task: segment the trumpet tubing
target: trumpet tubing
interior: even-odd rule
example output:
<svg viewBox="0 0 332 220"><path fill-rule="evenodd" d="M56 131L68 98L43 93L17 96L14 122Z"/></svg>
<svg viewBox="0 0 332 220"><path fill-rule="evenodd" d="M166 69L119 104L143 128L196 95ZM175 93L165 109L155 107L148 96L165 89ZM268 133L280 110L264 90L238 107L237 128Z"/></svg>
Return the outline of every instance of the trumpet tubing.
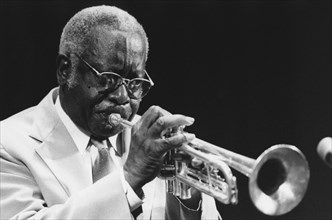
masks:
<svg viewBox="0 0 332 220"><path fill-rule="evenodd" d="M164 165L160 173L160 178L166 179L168 193L169 192L184 199L190 198L190 186L213 197L224 204L236 204L238 201L238 192L236 182L236 178L232 173L230 167L240 172L249 178L249 193L252 201L258 210L268 215L281 215L290 211L298 205L302 200L307 189L310 176L310 172L308 164L302 152L294 146L285 144L275 145L264 151L256 160L236 153L196 138L192 142L183 145L178 149L173 149L166 155ZM121 124L123 126L129 128L133 126L132 123L123 119L117 114L111 114L109 117L109 123L114 126ZM180 159L183 153L192 159ZM195 159L200 161L200 165L193 165ZM175 132L183 132L182 129L175 128Z"/></svg>

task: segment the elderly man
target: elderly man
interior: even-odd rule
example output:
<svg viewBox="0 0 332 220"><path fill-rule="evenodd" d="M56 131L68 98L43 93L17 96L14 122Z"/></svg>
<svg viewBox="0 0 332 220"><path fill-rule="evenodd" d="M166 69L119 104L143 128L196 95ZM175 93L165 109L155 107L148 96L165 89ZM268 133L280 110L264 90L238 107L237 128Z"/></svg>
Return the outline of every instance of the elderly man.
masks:
<svg viewBox="0 0 332 220"><path fill-rule="evenodd" d="M115 7L107 6L98 6L85 9L77 13L65 26L61 37L57 62L57 76L59 87L54 89L36 106L25 110L1 122L1 219L132 219L198 219L202 218L215 219L220 218L213 198L195 191L191 200L182 200L166 193L163 181L156 177L159 172L165 152L194 139L194 134L179 134L166 138L162 137L163 132L169 128L192 124L195 119L181 115L174 115L159 107L152 106L140 117L136 115L141 100L148 92L153 83L145 68L148 52L148 41L142 26L128 13ZM132 128L125 129L120 125L111 125L108 120L110 113L118 113L122 118L136 122Z"/></svg>

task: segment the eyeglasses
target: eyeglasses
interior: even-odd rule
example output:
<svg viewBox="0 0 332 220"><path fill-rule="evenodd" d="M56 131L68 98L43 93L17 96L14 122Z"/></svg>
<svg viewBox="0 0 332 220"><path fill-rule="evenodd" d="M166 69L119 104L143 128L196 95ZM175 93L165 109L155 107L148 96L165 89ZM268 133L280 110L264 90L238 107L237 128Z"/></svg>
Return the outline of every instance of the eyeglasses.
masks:
<svg viewBox="0 0 332 220"><path fill-rule="evenodd" d="M134 99L141 99L148 93L150 89L154 84L152 80L146 71L144 70L145 76L146 74L147 79L141 78L127 79L122 77L118 74L113 72L99 72L94 68L78 54L74 53L80 60L84 62L87 67L96 75L98 79L98 83L100 88L97 88L98 92L102 93L110 91L114 91L120 87L123 83L126 87L130 97Z"/></svg>

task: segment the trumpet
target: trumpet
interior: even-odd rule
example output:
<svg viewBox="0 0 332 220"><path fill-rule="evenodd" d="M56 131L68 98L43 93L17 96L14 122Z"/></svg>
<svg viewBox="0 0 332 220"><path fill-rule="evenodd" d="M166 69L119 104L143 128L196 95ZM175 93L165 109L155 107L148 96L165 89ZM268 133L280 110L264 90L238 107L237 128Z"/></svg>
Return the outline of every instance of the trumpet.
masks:
<svg viewBox="0 0 332 220"><path fill-rule="evenodd" d="M202 192L213 197L220 202L224 204L238 204L238 191L235 177L230 168L235 169L249 178L249 194L252 201L256 208L264 214L273 216L285 214L295 208L302 200L306 192L308 186L310 175L309 165L303 153L295 146L284 144L274 145L263 152L256 160L233 152L197 138L187 144L183 144L182 146L167 153L159 177L166 179L166 186L168 192L183 199L188 199L191 195L191 186ZM131 128L133 123L124 119L118 114L111 114L109 117L109 123L114 126L120 124L125 127ZM173 135L179 132L184 132L182 127L171 129L168 135ZM186 158L182 155L189 156L190 160L180 158ZM201 162L195 165L194 160Z"/></svg>

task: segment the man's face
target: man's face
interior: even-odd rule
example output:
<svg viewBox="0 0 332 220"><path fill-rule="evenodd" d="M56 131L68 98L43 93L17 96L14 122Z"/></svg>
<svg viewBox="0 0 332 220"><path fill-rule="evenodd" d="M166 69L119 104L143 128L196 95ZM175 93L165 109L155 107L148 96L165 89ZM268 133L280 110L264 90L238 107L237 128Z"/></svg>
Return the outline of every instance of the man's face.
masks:
<svg viewBox="0 0 332 220"><path fill-rule="evenodd" d="M131 119L138 111L140 100L130 98L126 86L122 85L114 91L98 92L98 78L82 60L78 60L77 77L77 85L70 89L66 95L71 96L67 108L70 112L70 116L75 123L79 127L89 134L101 137L106 137L111 136L117 133L121 130L121 126L113 127L108 124L108 116L112 113L119 113L124 119ZM146 60L146 45L141 36L137 34L129 34L124 32L114 31L110 31L104 28L100 27L95 29L91 35L88 42L90 46L81 56L88 63L99 72L114 72L125 78L131 79L139 77L144 77L145 64Z"/></svg>

